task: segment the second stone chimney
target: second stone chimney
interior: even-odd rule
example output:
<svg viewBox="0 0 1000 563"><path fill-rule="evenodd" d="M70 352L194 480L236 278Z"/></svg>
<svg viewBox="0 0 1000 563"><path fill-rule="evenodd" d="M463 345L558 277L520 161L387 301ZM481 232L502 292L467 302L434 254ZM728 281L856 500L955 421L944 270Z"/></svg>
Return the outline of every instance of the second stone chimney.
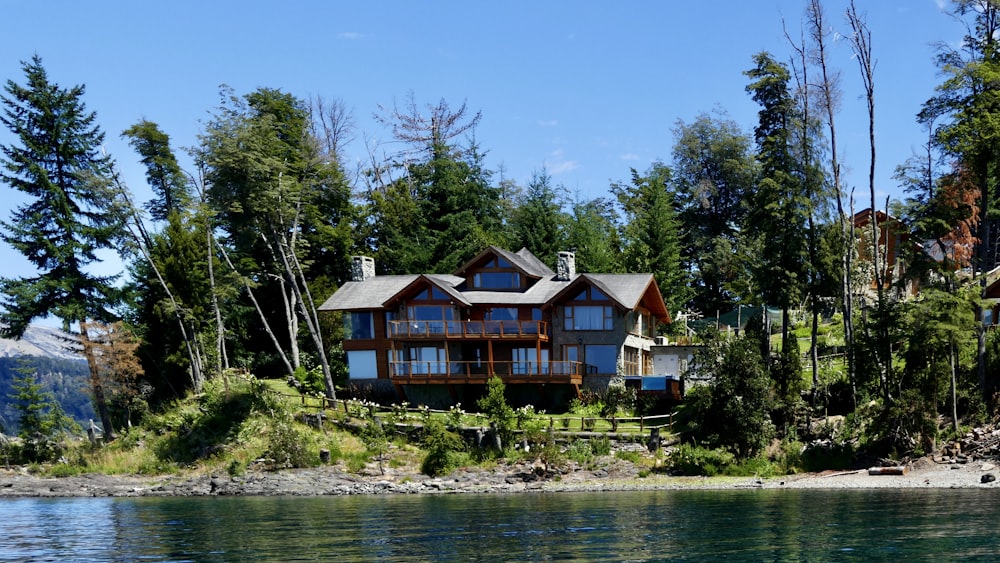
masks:
<svg viewBox="0 0 1000 563"><path fill-rule="evenodd" d="M556 280L561 281L570 281L572 277L576 275L575 264L575 253L567 251L560 251L558 254L558 259L556 271Z"/></svg>
<svg viewBox="0 0 1000 563"><path fill-rule="evenodd" d="M365 256L352 256L351 281L361 282L375 277L375 262L373 258Z"/></svg>

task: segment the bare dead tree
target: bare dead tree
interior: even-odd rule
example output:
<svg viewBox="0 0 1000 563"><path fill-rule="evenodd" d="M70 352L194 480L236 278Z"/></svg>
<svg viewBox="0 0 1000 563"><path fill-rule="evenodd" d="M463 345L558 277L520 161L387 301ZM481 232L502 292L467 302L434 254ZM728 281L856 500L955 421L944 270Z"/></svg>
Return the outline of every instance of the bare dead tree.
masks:
<svg viewBox="0 0 1000 563"><path fill-rule="evenodd" d="M825 22L821 0L811 0L806 13L808 30L814 47L812 54L813 63L819 68L821 79L818 86L818 103L825 114L830 146L830 162L834 189L836 196L838 221L841 229L842 252L841 259L841 303L845 340L845 359L852 396L852 401L856 408L856 372L854 351L853 296L851 272L855 240L853 220L849 220L844 200L845 195L841 180L841 164L839 160L835 116L839 108L841 92L839 87L840 81L839 72L831 71L827 62L827 38L831 33Z"/></svg>
<svg viewBox="0 0 1000 563"><path fill-rule="evenodd" d="M342 153L343 148L355 140L355 132L356 122L352 110L348 108L343 100L336 98L329 100L317 96L310 99L309 105L312 133L314 137L320 141L322 151L324 155L339 157Z"/></svg>
<svg viewBox="0 0 1000 563"><path fill-rule="evenodd" d="M879 251L880 228L878 224L875 191L875 167L876 163L875 124L874 76L876 63L872 56L871 33L864 16L858 14L854 0L852 0L846 14L852 33L850 37L853 52L858 63L865 92L869 126L869 172L868 176L870 197L872 258L873 262L878 307L880 314L884 314L886 305L884 287L886 272L886 262ZM879 341L875 356L878 367L880 384L886 402L891 399L887 379L892 370L891 345L888 338L888 326L880 320L878 325Z"/></svg>
<svg viewBox="0 0 1000 563"><path fill-rule="evenodd" d="M398 140L409 144L412 148L403 154L422 153L432 156L439 156L438 152L445 148L448 140L455 138L475 128L481 119L481 111L469 116L465 101L454 112L443 98L435 105L427 104L425 113L420 111L411 92L408 97L405 107L401 109L394 103L392 107L379 106L379 112L373 116L379 123L390 127L393 136Z"/></svg>

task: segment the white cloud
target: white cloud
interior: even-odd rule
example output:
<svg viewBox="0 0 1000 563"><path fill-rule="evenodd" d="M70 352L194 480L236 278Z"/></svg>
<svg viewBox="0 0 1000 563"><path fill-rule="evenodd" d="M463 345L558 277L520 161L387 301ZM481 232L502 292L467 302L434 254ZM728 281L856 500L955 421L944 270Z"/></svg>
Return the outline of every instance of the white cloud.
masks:
<svg viewBox="0 0 1000 563"><path fill-rule="evenodd" d="M639 155L632 153L627 153L620 155L620 160L630 161L636 161L640 159Z"/></svg>
<svg viewBox="0 0 1000 563"><path fill-rule="evenodd" d="M337 34L337 39L352 40L358 40L362 39L366 37L366 35L361 33L355 32L342 32Z"/></svg>
<svg viewBox="0 0 1000 563"><path fill-rule="evenodd" d="M545 161L545 167L547 172L552 175L557 175L563 173L570 172L579 168L579 162L572 160L557 160L555 161Z"/></svg>
<svg viewBox="0 0 1000 563"><path fill-rule="evenodd" d="M538 120L537 125L544 127L558 127L558 121L554 119L549 120Z"/></svg>

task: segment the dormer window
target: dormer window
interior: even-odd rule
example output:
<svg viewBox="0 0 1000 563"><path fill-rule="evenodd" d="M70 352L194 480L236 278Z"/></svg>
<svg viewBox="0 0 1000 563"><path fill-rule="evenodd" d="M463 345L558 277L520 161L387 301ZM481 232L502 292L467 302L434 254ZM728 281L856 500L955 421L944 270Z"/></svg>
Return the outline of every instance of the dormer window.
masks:
<svg viewBox="0 0 1000 563"><path fill-rule="evenodd" d="M470 279L470 285L472 289L493 290L516 290L522 288L522 275L509 261L499 257L487 261L483 266L473 273Z"/></svg>

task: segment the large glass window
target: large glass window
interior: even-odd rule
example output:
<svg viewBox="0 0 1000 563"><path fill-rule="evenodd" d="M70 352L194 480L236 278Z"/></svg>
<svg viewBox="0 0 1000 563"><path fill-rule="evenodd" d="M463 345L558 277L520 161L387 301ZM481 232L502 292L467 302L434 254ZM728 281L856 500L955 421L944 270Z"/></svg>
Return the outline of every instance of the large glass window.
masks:
<svg viewBox="0 0 1000 563"><path fill-rule="evenodd" d="M613 345L587 345L585 348L585 361L588 365L596 367L597 374L602 375L615 375L617 372L617 358L618 348Z"/></svg>
<svg viewBox="0 0 1000 563"><path fill-rule="evenodd" d="M520 277L518 273L514 272L477 272L473 278L473 287L479 289L516 289L520 287Z"/></svg>
<svg viewBox="0 0 1000 563"><path fill-rule="evenodd" d="M347 357L349 373L349 379L372 379L378 377L376 361L377 356L375 350L354 350L347 352Z"/></svg>
<svg viewBox="0 0 1000 563"><path fill-rule="evenodd" d="M372 339L375 337L374 328L374 313L369 311L367 312L350 312L343 315L345 339L353 340L362 339Z"/></svg>
<svg viewBox="0 0 1000 563"><path fill-rule="evenodd" d="M511 263L501 258L496 258L486 263L473 274L469 282L474 289L503 290L519 289L522 283L521 274L515 269Z"/></svg>
<svg viewBox="0 0 1000 563"><path fill-rule="evenodd" d="M486 316L487 320L501 320L499 321L517 320L518 316L518 312L517 308L511 308L495 307L487 311Z"/></svg>
<svg viewBox="0 0 1000 563"><path fill-rule="evenodd" d="M640 361L641 355L638 349L630 347L624 347L624 359L623 363L624 371L624 375L641 375L640 370Z"/></svg>
<svg viewBox="0 0 1000 563"><path fill-rule="evenodd" d="M517 333L518 329L518 312L517 308L496 307L486 311L485 317L486 325L486 332L492 334L497 334L501 331L508 333Z"/></svg>
<svg viewBox="0 0 1000 563"><path fill-rule="evenodd" d="M512 350L512 358L513 360L512 373L516 375L545 374L549 373L549 350L545 349L541 349L541 359L538 358L538 351L534 348L516 348Z"/></svg>
<svg viewBox="0 0 1000 563"><path fill-rule="evenodd" d="M652 337L654 334L651 317L648 313L633 311L628 314L629 325L631 333L639 335Z"/></svg>
<svg viewBox="0 0 1000 563"><path fill-rule="evenodd" d="M443 374L447 373L447 366L445 350L443 348L431 347L415 347L409 349L409 358L411 362L412 373L424 375L429 374Z"/></svg>
<svg viewBox="0 0 1000 563"><path fill-rule="evenodd" d="M408 307L408 316L409 320L421 321L442 320L454 320L454 308L449 306L433 305L416 305Z"/></svg>
<svg viewBox="0 0 1000 563"><path fill-rule="evenodd" d="M608 306L583 306L578 305L564 307L564 330L571 331L594 331L611 330L613 327L613 316L612 307Z"/></svg>

